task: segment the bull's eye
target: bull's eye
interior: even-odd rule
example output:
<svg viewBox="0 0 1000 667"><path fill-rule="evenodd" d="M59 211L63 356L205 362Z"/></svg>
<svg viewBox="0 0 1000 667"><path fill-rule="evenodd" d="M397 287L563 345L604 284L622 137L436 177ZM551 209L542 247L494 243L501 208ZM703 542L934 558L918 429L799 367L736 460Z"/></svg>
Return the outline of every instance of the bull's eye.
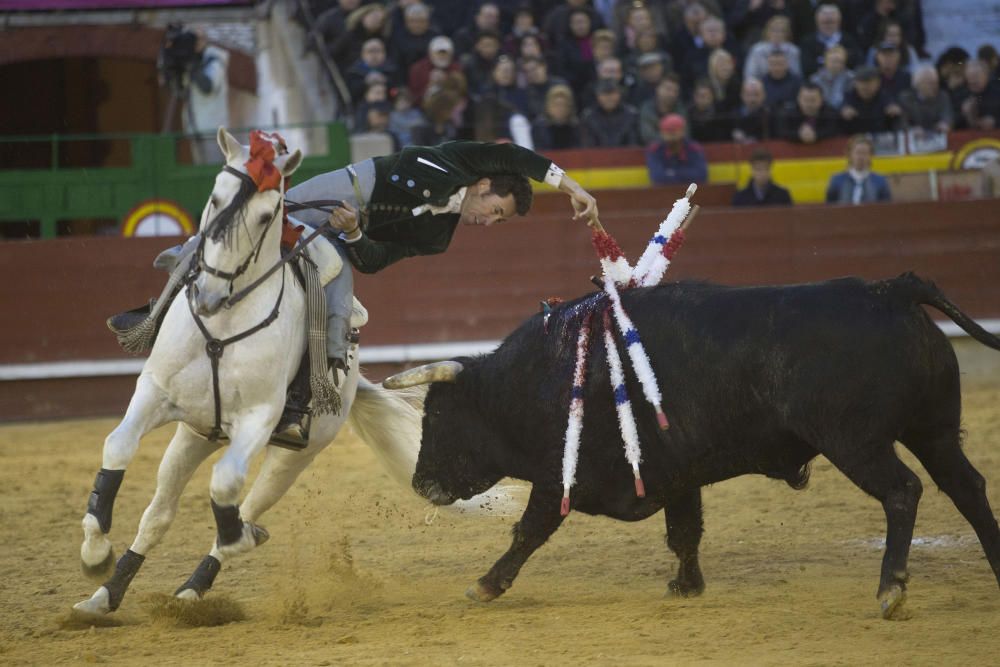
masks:
<svg viewBox="0 0 1000 667"><path fill-rule="evenodd" d="M271 218L272 217L268 214L262 214L260 218L259 223L262 225L266 224Z"/></svg>

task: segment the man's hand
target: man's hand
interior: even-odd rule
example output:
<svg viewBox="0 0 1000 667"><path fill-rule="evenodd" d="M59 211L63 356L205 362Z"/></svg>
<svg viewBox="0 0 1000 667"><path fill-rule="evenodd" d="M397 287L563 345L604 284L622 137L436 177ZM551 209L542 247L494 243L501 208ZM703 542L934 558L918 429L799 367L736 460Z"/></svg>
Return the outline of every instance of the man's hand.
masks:
<svg viewBox="0 0 1000 667"><path fill-rule="evenodd" d="M573 220L586 219L588 225L593 227L598 221L598 211L596 199L588 193L577 183L566 174L564 173L560 182L559 189L569 195L575 213Z"/></svg>
<svg viewBox="0 0 1000 667"><path fill-rule="evenodd" d="M358 213L350 204L344 202L342 207L335 208L329 217L328 222L333 229L344 232L346 240L351 241L357 240L361 235Z"/></svg>

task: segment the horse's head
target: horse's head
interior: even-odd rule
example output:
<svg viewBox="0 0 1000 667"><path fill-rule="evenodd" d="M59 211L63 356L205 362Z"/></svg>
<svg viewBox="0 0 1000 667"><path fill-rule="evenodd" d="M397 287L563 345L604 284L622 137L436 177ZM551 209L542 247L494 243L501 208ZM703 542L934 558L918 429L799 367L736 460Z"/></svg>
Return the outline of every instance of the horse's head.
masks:
<svg viewBox="0 0 1000 667"><path fill-rule="evenodd" d="M254 134L250 147L243 146L221 126L217 135L218 143L226 159L226 164L217 176L211 195L202 213L200 223L201 243L196 258L198 274L190 288L194 309L200 316L210 316L220 309L233 290L233 283L261 257L266 260L277 261L279 252L280 227L285 179L297 169L301 162L301 150L290 153L273 136L262 133Z"/></svg>

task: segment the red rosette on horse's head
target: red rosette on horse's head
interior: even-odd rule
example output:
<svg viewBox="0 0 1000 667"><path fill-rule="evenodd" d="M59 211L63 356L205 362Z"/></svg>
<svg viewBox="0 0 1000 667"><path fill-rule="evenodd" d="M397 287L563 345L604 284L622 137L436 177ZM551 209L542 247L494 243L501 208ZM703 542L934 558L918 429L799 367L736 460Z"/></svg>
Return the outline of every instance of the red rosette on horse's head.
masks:
<svg viewBox="0 0 1000 667"><path fill-rule="evenodd" d="M284 140L279 133L268 133L258 130L253 130L250 134L250 159L245 164L248 173L256 184L259 192L275 189L279 189L282 175L273 163L276 156L287 152Z"/></svg>

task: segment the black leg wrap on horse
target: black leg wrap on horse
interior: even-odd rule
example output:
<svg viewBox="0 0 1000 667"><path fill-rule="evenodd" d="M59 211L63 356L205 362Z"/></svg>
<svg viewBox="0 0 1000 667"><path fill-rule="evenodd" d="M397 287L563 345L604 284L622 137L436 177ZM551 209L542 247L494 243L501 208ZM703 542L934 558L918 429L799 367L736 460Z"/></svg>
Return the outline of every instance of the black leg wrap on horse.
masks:
<svg viewBox="0 0 1000 667"><path fill-rule="evenodd" d="M196 569L186 582L175 591L175 595L179 594L183 591L189 589L194 590L200 598L206 592L211 589L215 579L221 569L221 562L209 554L201 561Z"/></svg>
<svg viewBox="0 0 1000 667"><path fill-rule="evenodd" d="M222 506L218 505L214 500L211 500L211 505L216 521L218 532L217 542L219 546L225 546L239 541L242 537L243 525L240 516L238 506L234 505Z"/></svg>
<svg viewBox="0 0 1000 667"><path fill-rule="evenodd" d="M109 591L109 607L112 612L119 607L124 597L126 590L144 562L145 556L136 553L129 549L118 560L114 574L103 586Z"/></svg>
<svg viewBox="0 0 1000 667"><path fill-rule="evenodd" d="M105 534L109 532L112 524L112 512L115 499L123 479L125 470L110 470L102 468L98 473L95 480L93 490L88 500L87 513L91 514L98 520L101 531Z"/></svg>

